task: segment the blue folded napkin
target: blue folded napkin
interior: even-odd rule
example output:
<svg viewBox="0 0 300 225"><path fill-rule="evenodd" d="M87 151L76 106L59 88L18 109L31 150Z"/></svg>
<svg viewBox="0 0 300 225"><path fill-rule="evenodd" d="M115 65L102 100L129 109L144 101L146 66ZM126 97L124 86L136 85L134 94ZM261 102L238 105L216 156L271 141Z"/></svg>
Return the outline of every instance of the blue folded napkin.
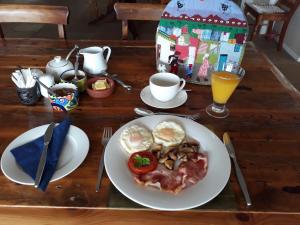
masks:
<svg viewBox="0 0 300 225"><path fill-rule="evenodd" d="M66 136L68 132L70 124L70 119L66 119L55 127L53 133L52 138L48 146L47 159L44 170L39 187L42 191L45 191L56 169L56 167L64 142ZM30 142L18 147L11 150L11 151L17 162L25 172L35 180L37 169L44 145L44 134L42 136Z"/></svg>

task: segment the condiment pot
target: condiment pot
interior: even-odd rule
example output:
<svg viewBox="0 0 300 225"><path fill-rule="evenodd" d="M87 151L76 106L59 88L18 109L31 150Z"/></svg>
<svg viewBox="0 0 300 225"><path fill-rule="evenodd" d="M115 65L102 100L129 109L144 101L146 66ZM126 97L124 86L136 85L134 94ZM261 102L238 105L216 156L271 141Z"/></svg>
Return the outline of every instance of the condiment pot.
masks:
<svg viewBox="0 0 300 225"><path fill-rule="evenodd" d="M64 72L68 70L74 69L74 68L73 64L69 61L69 58L74 51L79 48L76 44L73 49L69 52L65 59L60 56L55 56L53 60L49 61L46 66L46 72L47 74L51 74L54 78L54 79L57 84L60 80L60 75Z"/></svg>
<svg viewBox="0 0 300 225"><path fill-rule="evenodd" d="M65 71L62 75L61 73L61 82L67 82L75 84L77 87L79 92L81 92L85 91L87 83L87 79L86 75L84 71L78 70L77 76L78 80L75 80L74 78L75 70L67 70L69 71Z"/></svg>
<svg viewBox="0 0 300 225"><path fill-rule="evenodd" d="M92 46L94 47L83 48L85 49L80 49L79 53L83 55L84 59L83 70L88 73L94 75L104 73L107 69L107 63L110 57L111 53L111 48L107 46L102 47ZM107 53L105 58L104 53L107 49Z"/></svg>

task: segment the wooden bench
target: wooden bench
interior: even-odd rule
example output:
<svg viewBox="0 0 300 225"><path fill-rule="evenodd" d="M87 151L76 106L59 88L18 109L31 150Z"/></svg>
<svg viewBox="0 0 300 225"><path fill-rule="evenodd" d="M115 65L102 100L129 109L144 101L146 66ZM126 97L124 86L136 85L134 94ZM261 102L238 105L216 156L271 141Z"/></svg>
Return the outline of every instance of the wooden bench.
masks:
<svg viewBox="0 0 300 225"><path fill-rule="evenodd" d="M128 39L128 21L131 20L159 21L163 12L165 5L161 4L136 3L115 3L114 7L117 17L117 19L122 20L122 39ZM136 31L134 29L130 29L130 26L129 28L130 30L133 34L133 38L135 39L137 35Z"/></svg>
<svg viewBox="0 0 300 225"><path fill-rule="evenodd" d="M0 4L0 23L31 23L54 24L58 24L58 32L59 38L65 39L66 37L65 32L64 25L67 25L68 21L69 9L65 6L60 6L40 5L18 4ZM0 24L0 34L3 40L4 38L4 33Z"/></svg>

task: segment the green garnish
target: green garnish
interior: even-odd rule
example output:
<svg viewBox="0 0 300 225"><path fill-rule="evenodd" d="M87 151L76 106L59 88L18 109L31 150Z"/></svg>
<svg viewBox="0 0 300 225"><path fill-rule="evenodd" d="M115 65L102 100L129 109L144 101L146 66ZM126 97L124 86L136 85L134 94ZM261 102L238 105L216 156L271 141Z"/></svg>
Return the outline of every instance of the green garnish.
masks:
<svg viewBox="0 0 300 225"><path fill-rule="evenodd" d="M136 155L134 158L134 166L137 167L141 167L150 165L150 159L146 157L143 157L139 155Z"/></svg>

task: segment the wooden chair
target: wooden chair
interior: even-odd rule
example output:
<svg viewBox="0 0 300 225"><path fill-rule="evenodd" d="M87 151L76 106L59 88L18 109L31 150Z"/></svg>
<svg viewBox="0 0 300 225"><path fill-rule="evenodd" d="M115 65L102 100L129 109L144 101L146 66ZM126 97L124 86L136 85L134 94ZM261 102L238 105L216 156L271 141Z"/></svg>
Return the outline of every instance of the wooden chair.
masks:
<svg viewBox="0 0 300 225"><path fill-rule="evenodd" d="M137 35L137 33L134 28L135 27L130 27L130 24L128 24L129 19L130 20L134 20L155 21L159 21L163 12L165 5L161 4L157 4L135 3L116 3L115 2L114 7L117 17L118 20L122 20L122 39L128 39L128 29L130 30L133 35L133 38L136 39Z"/></svg>
<svg viewBox="0 0 300 225"><path fill-rule="evenodd" d="M96 11L97 17L93 19L88 23L90 24L94 24L105 19L107 17L114 11L114 4L118 2L127 3L137 3L137 1L135 0L108 0L107 3L106 10L106 14L100 14L99 11L99 4L103 4L101 3L103 2L99 3L99 0L92 0L91 2L94 11L95 9ZM149 2L154 3L166 4L171 0L149 0Z"/></svg>
<svg viewBox="0 0 300 225"><path fill-rule="evenodd" d="M254 26L254 30L251 36L250 35L250 40L253 40L259 31L264 20L268 20L269 22L268 28L267 31L267 39L268 39L273 36L272 31L273 25L275 21L282 21L283 23L279 36L279 40L277 48L279 51L282 50L282 47L284 39L288 26L289 23L294 13L298 7L300 3L300 0L279 0L276 6L283 10L283 12L262 12L259 10L257 8L253 3L245 3L245 12L246 16L249 12L252 16L254 16L256 21Z"/></svg>
<svg viewBox="0 0 300 225"><path fill-rule="evenodd" d="M67 25L68 18L69 12L68 8L64 6L37 5L21 4L0 4L0 23L33 23L54 24L58 24L58 32L59 38L65 39L65 32L64 25ZM3 40L4 34L0 24L0 33Z"/></svg>

